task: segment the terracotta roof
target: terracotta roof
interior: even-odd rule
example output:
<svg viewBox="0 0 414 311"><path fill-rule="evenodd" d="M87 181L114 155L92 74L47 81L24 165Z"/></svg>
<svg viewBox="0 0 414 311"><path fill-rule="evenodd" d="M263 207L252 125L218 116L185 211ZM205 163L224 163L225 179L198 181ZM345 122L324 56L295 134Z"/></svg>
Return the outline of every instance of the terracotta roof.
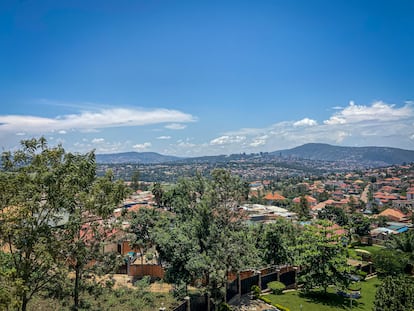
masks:
<svg viewBox="0 0 414 311"><path fill-rule="evenodd" d="M277 201L281 201L286 199L285 197L277 193L267 193L265 197L263 198L267 200Z"/></svg>
<svg viewBox="0 0 414 311"><path fill-rule="evenodd" d="M399 220L406 217L406 215L399 210L388 208L380 213L379 216L383 216L394 219Z"/></svg>

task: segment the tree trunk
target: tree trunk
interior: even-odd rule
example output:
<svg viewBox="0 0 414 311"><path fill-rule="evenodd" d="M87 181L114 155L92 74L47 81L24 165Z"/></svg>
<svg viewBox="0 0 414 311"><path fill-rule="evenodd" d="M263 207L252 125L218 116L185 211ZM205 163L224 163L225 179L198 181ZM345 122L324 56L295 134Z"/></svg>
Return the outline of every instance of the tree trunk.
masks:
<svg viewBox="0 0 414 311"><path fill-rule="evenodd" d="M25 293L24 296L22 298L22 304L21 309L22 311L26 311L27 309L28 299Z"/></svg>
<svg viewBox="0 0 414 311"><path fill-rule="evenodd" d="M81 268L79 263L77 263L75 267L75 278L74 297L74 310L78 310L79 308L79 298L81 273Z"/></svg>

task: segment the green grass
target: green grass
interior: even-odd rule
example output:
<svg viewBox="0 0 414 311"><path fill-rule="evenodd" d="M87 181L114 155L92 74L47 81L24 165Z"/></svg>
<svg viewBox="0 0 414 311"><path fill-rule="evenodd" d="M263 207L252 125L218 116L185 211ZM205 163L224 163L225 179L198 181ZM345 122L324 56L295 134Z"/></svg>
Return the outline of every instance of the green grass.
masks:
<svg viewBox="0 0 414 311"><path fill-rule="evenodd" d="M355 246L355 249L360 249L368 251L372 254L373 254L384 249L384 247L375 245L370 246L362 245L360 246Z"/></svg>
<svg viewBox="0 0 414 311"><path fill-rule="evenodd" d="M302 310L311 311L321 311L344 310L351 310L349 298L344 298L336 294L334 289L331 287L325 297L320 291L314 291L308 295L304 295L299 291L288 292L281 295L276 295L270 294L265 296L274 304L279 304L290 309L292 311L298 311ZM381 281L377 278L373 278L366 281L361 282L361 299L353 299L352 304L352 310L363 311L372 311L376 290Z"/></svg>

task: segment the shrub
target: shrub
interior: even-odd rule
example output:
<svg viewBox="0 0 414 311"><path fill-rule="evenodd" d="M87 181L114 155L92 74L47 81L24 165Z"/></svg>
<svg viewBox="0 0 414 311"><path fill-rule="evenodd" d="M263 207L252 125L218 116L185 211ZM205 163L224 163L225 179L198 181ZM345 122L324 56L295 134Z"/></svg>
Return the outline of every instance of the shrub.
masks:
<svg viewBox="0 0 414 311"><path fill-rule="evenodd" d="M287 287L282 282L276 281L272 281L274 282L269 282L267 285L269 289L271 289L273 294L277 295L282 294L282 291Z"/></svg>
<svg viewBox="0 0 414 311"><path fill-rule="evenodd" d="M221 305L220 303L219 310L220 311L232 311L232 308L226 303L222 303Z"/></svg>
<svg viewBox="0 0 414 311"><path fill-rule="evenodd" d="M258 299L260 297L261 291L260 287L256 285L253 285L251 288L252 293L253 295L253 299Z"/></svg>
<svg viewBox="0 0 414 311"><path fill-rule="evenodd" d="M366 278L367 274L367 272L361 270L357 270L356 273L357 275L361 277L362 281L363 280Z"/></svg>

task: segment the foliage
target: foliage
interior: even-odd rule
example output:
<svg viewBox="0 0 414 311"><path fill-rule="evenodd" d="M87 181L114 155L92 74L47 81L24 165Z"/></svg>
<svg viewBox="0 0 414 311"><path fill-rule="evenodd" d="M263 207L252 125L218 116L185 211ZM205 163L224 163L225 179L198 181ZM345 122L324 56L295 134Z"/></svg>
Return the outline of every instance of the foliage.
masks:
<svg viewBox="0 0 414 311"><path fill-rule="evenodd" d="M373 311L408 311L414 309L414 281L410 278L404 276L392 277L389 276L385 278L382 284L379 288L376 294L375 298L374 307Z"/></svg>
<svg viewBox="0 0 414 311"><path fill-rule="evenodd" d="M262 253L263 261L267 264L283 264L292 262L291 254L289 250L296 242L296 237L298 234L298 229L289 221L283 219L279 219L272 223L268 224L262 227L258 226L257 225L255 234L260 242L256 247L260 250L261 255Z"/></svg>
<svg viewBox="0 0 414 311"><path fill-rule="evenodd" d="M346 260L346 250L340 241L340 237L334 234L329 228L333 224L325 221L319 222L317 226L306 226L303 232L298 238L298 243L293 249L295 256L295 264L301 266L300 279L304 286L305 292L317 287L322 287L325 293L329 285L335 285L339 287L345 287L349 282L346 276L349 269Z"/></svg>
<svg viewBox="0 0 414 311"><path fill-rule="evenodd" d="M350 225L352 230L351 231L359 236L365 236L369 234L370 233L371 221L369 218L361 214L352 214L350 217Z"/></svg>
<svg viewBox="0 0 414 311"><path fill-rule="evenodd" d="M268 288L272 290L272 293L277 295L282 294L283 290L287 287L282 282L276 281L272 281L274 282L269 282L267 285Z"/></svg>
<svg viewBox="0 0 414 311"><path fill-rule="evenodd" d="M340 226L344 226L348 225L349 220L347 215L343 209L338 207L327 205L326 207L318 212L318 218L320 219L324 219L329 220L339 225Z"/></svg>
<svg viewBox="0 0 414 311"><path fill-rule="evenodd" d="M258 285L254 285L251 287L251 291L252 293L253 299L257 299L259 298L261 294L261 290L259 286Z"/></svg>
<svg viewBox="0 0 414 311"><path fill-rule="evenodd" d="M394 250L387 249L383 249L381 252L377 252L373 254L372 259L377 272L382 275L397 275L403 273L406 266L408 262L408 256L403 253L398 252Z"/></svg>
<svg viewBox="0 0 414 311"><path fill-rule="evenodd" d="M229 304L225 303L221 303L219 306L219 309L217 310L222 311L231 311L232 309Z"/></svg>
<svg viewBox="0 0 414 311"><path fill-rule="evenodd" d="M301 220L306 220L310 219L310 210L308 202L305 195L302 195L301 194L299 203L295 204L294 209L294 211L298 214L298 218Z"/></svg>
<svg viewBox="0 0 414 311"><path fill-rule="evenodd" d="M160 219L154 234L159 254L164 261L168 263L166 274L167 280L177 283L182 281L188 284L193 281L199 286L204 288L210 295L214 304L218 306L224 299L225 290L228 272L235 272L248 266L255 266L258 262L258 256L257 251L254 247L254 238L249 235L249 231L237 209L239 203L247 198L248 188L246 184L237 177L233 177L227 171L214 170L211 179L204 178L199 175L192 179L183 179L174 187L168 191L173 194L168 205L175 213L166 215Z"/></svg>
<svg viewBox="0 0 414 311"><path fill-rule="evenodd" d="M153 246L154 242L153 232L155 228L157 222L160 217L160 213L159 210L152 208L141 208L137 211L132 213L127 214L127 220L131 223L127 231L130 235L131 239L130 244L133 249L139 249L141 256L141 264L143 264L144 256L147 251Z"/></svg>
<svg viewBox="0 0 414 311"><path fill-rule="evenodd" d="M91 290L94 279L89 279L88 284L82 284L82 277L88 277L88 271L93 272L92 276L109 273L109 264L117 264L115 258L110 254L102 254L101 249L108 231L112 231L108 218L117 204L124 196L125 190L121 182L113 182L111 172L100 178L96 177L95 157L93 151L84 155L66 153L61 146L49 148L45 138L22 141L21 148L13 153L5 152L2 158L3 169L0 180L1 217L0 240L9 253L7 264L13 272L13 280L21 282L17 294L21 302L20 309L26 311L29 300L38 292L45 292L57 297L67 295L68 269L74 271L73 293L75 309L79 306L79 293L83 290L98 292L99 286ZM90 264L93 259L97 264Z"/></svg>
<svg viewBox="0 0 414 311"><path fill-rule="evenodd" d="M406 273L412 273L414 264L414 231L410 229L410 231L400 234L392 236L390 240L387 241L386 246L387 248L395 250L401 256L404 261L405 258L406 265L404 269Z"/></svg>

